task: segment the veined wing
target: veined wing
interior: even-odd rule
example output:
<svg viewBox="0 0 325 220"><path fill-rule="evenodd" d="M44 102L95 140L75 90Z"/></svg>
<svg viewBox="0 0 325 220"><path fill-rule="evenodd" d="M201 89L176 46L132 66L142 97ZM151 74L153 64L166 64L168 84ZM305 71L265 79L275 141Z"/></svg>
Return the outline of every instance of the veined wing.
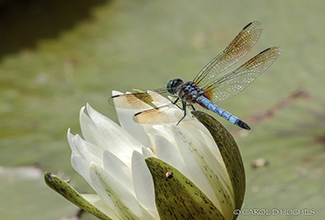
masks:
<svg viewBox="0 0 325 220"><path fill-rule="evenodd" d="M234 96L246 88L250 84L262 73L274 63L276 59L280 56L282 50L278 47L274 47L264 50L254 57L235 70L217 79L209 85L203 88L205 92L205 96L215 103L225 100Z"/></svg>
<svg viewBox="0 0 325 220"><path fill-rule="evenodd" d="M205 87L216 76L223 71L237 62L247 54L255 44L259 38L263 30L263 26L264 26L262 21L257 20L250 23L245 26L242 30L232 41L226 48L226 49L209 62L198 74L194 80L195 83L200 87Z"/></svg>
<svg viewBox="0 0 325 220"><path fill-rule="evenodd" d="M136 93L117 95L113 96L109 99L109 103L114 106L121 108L138 109L140 109L157 108L158 106L165 105L171 101L167 99L159 94L155 92L146 92L144 93Z"/></svg>
<svg viewBox="0 0 325 220"><path fill-rule="evenodd" d="M168 105L166 105L158 108L146 110L135 114L133 118L134 121L138 123L145 124L150 124L169 123L173 123L177 122L182 119L184 115L184 111L180 109L175 105L171 103ZM188 116L184 118L184 120L188 120L189 118Z"/></svg>

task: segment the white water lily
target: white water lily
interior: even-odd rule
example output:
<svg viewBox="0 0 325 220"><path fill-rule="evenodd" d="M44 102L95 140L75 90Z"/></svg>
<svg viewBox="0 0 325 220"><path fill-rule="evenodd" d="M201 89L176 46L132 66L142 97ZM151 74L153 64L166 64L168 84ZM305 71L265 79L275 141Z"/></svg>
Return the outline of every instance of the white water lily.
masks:
<svg viewBox="0 0 325 220"><path fill-rule="evenodd" d="M233 211L238 207L233 185L225 163L213 138L207 129L197 120L184 120L176 127L176 123L160 125L137 124L133 121L134 109L117 109L120 126L95 110L88 104L80 110L80 123L83 139L78 135L72 135L68 129L68 139L72 152L71 159L73 168L84 178L98 195L82 195L82 197L97 208L111 219L165 219L161 210L168 210L168 214L173 212L166 207L160 207L170 202L174 209L173 201L165 201L157 200L157 196L160 193L153 180L152 168L149 171L145 158L157 158L178 170L199 189L215 208L219 214L212 219L234 219ZM205 214L200 212L200 216Z"/></svg>

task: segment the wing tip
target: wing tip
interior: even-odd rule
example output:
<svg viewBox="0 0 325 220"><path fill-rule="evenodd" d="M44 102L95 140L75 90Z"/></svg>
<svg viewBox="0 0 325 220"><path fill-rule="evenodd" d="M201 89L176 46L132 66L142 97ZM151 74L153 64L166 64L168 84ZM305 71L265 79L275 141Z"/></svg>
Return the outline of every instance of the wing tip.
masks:
<svg viewBox="0 0 325 220"><path fill-rule="evenodd" d="M254 21L253 21L249 23L242 29L243 31L247 29L253 25L254 25L254 28L262 30L264 29L264 22L260 20L256 20Z"/></svg>
<svg viewBox="0 0 325 220"><path fill-rule="evenodd" d="M260 52L260 54L270 50L279 51L277 52L281 54L282 50L280 47L274 46L276 47L270 47Z"/></svg>

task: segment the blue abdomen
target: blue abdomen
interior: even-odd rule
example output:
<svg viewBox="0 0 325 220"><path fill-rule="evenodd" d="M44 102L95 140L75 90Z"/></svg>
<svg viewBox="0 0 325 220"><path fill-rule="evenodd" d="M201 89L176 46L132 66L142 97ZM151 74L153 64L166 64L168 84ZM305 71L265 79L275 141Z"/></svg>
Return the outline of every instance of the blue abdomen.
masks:
<svg viewBox="0 0 325 220"><path fill-rule="evenodd" d="M199 96L196 100L200 105L209 110L216 113L230 122L243 128L249 130L250 128L248 125L237 117L219 107L213 103L207 98L204 96Z"/></svg>

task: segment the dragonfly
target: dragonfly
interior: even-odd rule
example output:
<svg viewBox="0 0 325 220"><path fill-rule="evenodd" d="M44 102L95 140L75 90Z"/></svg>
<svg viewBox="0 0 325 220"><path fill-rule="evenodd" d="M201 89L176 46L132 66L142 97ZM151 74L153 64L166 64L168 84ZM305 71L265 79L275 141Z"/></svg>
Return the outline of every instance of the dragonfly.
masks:
<svg viewBox="0 0 325 220"><path fill-rule="evenodd" d="M250 126L242 120L216 105L216 103L229 99L245 89L249 85L267 69L271 66L280 55L282 51L280 47L271 47L264 50L252 58L236 69L228 73L224 73L225 70L235 64L246 55L257 42L264 28L263 21L257 20L246 25L223 51L209 62L197 75L193 81L185 82L178 78L169 81L165 89L155 90L148 92L141 92L126 94L112 96L109 102L117 107L124 108L144 109L133 116L134 121L140 123L161 123L174 122L178 121L177 126L187 115L187 109L192 107L193 111L198 106L215 113L237 126L244 129L250 130ZM160 95L168 94L172 97L174 97L173 101L166 102ZM154 103L164 103L159 106Z"/></svg>

